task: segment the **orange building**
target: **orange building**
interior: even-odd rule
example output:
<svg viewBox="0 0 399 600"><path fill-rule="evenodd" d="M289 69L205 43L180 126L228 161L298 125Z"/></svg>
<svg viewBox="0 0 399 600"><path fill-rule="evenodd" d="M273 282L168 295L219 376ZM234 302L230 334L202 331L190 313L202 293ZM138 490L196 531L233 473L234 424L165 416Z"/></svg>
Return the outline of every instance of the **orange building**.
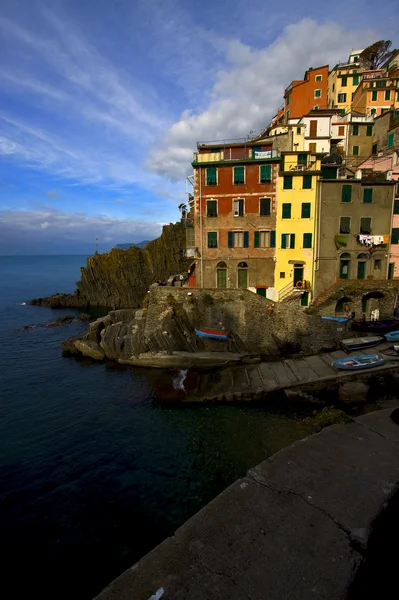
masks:
<svg viewBox="0 0 399 600"><path fill-rule="evenodd" d="M325 109L328 107L328 79L329 71L328 64L317 68L311 68L306 71L303 80L295 80L286 88L284 96L284 111L285 121L300 118L312 110Z"/></svg>
<svg viewBox="0 0 399 600"><path fill-rule="evenodd" d="M358 113L374 115L376 117L390 110L395 110L399 108L399 70L388 72L384 72L381 68L373 71L364 71L363 75L363 79L354 93L352 101L352 109Z"/></svg>

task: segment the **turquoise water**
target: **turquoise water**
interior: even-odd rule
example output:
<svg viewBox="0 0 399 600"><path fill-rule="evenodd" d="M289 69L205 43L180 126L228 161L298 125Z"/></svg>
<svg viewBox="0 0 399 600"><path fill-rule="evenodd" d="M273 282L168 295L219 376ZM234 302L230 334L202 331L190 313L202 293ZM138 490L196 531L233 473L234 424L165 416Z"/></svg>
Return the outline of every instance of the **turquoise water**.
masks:
<svg viewBox="0 0 399 600"><path fill-rule="evenodd" d="M26 324L45 324L64 314L78 313L70 309L57 311L21 304L32 298L59 292L72 292L86 258L79 256L41 257L0 257L0 521L2 553L2 587L11 586L15 598L32 591L42 598L88 599L167 536L236 478L272 453L307 433L306 426L294 416L257 408L219 407L162 408L152 401L160 372L103 365L61 357L60 340L83 330L84 325L77 323L56 328L38 327L20 330Z"/></svg>

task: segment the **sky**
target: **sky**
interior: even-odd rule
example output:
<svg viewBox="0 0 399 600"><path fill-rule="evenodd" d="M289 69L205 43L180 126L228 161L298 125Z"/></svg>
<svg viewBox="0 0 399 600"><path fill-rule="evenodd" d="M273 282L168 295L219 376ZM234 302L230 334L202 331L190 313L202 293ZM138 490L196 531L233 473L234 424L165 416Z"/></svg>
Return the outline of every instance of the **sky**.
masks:
<svg viewBox="0 0 399 600"><path fill-rule="evenodd" d="M292 79L302 78L307 68L344 61L352 49L362 48L379 39L392 39L394 47L399 47L399 25L396 0L357 0L323 3L306 0L280 3L267 0L110 0L1 0L0 11L0 254L92 254L98 237L100 253L117 244L157 238L164 224L179 220L178 205L187 201L186 177L192 173L191 164L197 141L235 138L262 131L282 103L284 89Z"/></svg>

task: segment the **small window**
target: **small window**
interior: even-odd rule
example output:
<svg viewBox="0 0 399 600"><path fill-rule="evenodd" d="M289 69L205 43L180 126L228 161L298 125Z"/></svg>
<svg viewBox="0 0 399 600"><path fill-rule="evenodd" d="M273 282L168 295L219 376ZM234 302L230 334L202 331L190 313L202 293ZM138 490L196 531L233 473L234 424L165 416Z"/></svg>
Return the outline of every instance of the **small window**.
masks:
<svg viewBox="0 0 399 600"><path fill-rule="evenodd" d="M377 155L377 144L373 144L372 147L372 155Z"/></svg>
<svg viewBox="0 0 399 600"><path fill-rule="evenodd" d="M350 233L351 225L351 218L348 216L343 216L345 217L340 217L340 233L343 234L348 234Z"/></svg>
<svg viewBox="0 0 399 600"><path fill-rule="evenodd" d="M186 229L186 248L195 248L195 229L192 227L190 227Z"/></svg>
<svg viewBox="0 0 399 600"><path fill-rule="evenodd" d="M309 151L312 152L316 152L317 144L315 143L309 143Z"/></svg>
<svg viewBox="0 0 399 600"><path fill-rule="evenodd" d="M322 81L322 75L320 74L315 76L315 81Z"/></svg>
<svg viewBox="0 0 399 600"><path fill-rule="evenodd" d="M311 214L311 203L302 203L301 210L301 218L310 218Z"/></svg>
<svg viewBox="0 0 399 600"><path fill-rule="evenodd" d="M376 109L375 108L371 108L370 114L373 115L377 114L376 113Z"/></svg>
<svg viewBox="0 0 399 600"><path fill-rule="evenodd" d="M353 85L356 85L356 87L359 83L359 77L358 75L354 75L353 78Z"/></svg>
<svg viewBox="0 0 399 600"><path fill-rule="evenodd" d="M286 113L286 120L288 121L290 117L290 110L287 110Z"/></svg>
<svg viewBox="0 0 399 600"><path fill-rule="evenodd" d="M391 244L399 244L399 228L392 228L391 239Z"/></svg>
<svg viewBox="0 0 399 600"><path fill-rule="evenodd" d="M282 219L290 219L291 217L291 203L282 203Z"/></svg>
<svg viewBox="0 0 399 600"><path fill-rule="evenodd" d="M345 127L343 126L339 126L338 131L338 136L340 137L344 137L345 135Z"/></svg>
<svg viewBox="0 0 399 600"><path fill-rule="evenodd" d="M355 63L359 62L359 56L358 55L354 56L354 59L353 59Z"/></svg>
<svg viewBox="0 0 399 600"><path fill-rule="evenodd" d="M300 305L305 307L308 306L309 300L309 292L305 292L301 294L300 303Z"/></svg>
<svg viewBox="0 0 399 600"><path fill-rule="evenodd" d="M314 98L321 98L321 89L316 89L314 92Z"/></svg>
<svg viewBox="0 0 399 600"><path fill-rule="evenodd" d="M257 248L270 248L271 246L271 231L267 230L263 231L255 231L254 234L254 247Z"/></svg>
<svg viewBox="0 0 399 600"><path fill-rule="evenodd" d="M292 189L293 185L293 176L285 175L283 181L283 189Z"/></svg>
<svg viewBox="0 0 399 600"><path fill-rule="evenodd" d="M353 125L352 132L353 136L358 136L359 134L359 126L357 125Z"/></svg>
<svg viewBox="0 0 399 600"><path fill-rule="evenodd" d="M387 142L388 148L389 148L393 147L394 143L394 133L390 133L388 136L388 144Z"/></svg>
<svg viewBox="0 0 399 600"><path fill-rule="evenodd" d="M367 125L366 134L368 137L372 136L373 130L373 126L371 125Z"/></svg>
<svg viewBox="0 0 399 600"><path fill-rule="evenodd" d="M280 272L279 276L281 279L285 279L285 272Z"/></svg>
<svg viewBox="0 0 399 600"><path fill-rule="evenodd" d="M284 249L295 249L295 234L282 234L281 237L281 248Z"/></svg>
<svg viewBox="0 0 399 600"><path fill-rule="evenodd" d="M207 217L217 217L217 201L215 200L208 200L207 203Z"/></svg>
<svg viewBox="0 0 399 600"><path fill-rule="evenodd" d="M347 85L347 77L345 76L341 78L343 79L342 80L341 87L346 87Z"/></svg>
<svg viewBox="0 0 399 600"><path fill-rule="evenodd" d="M237 199L233 201L233 211L234 217L244 216L244 200L242 199Z"/></svg>
<svg viewBox="0 0 399 600"><path fill-rule="evenodd" d="M369 217L362 217L360 220L360 234L371 234L371 218Z"/></svg>
<svg viewBox="0 0 399 600"><path fill-rule="evenodd" d="M304 233L303 236L303 248L312 248L312 233Z"/></svg>
<svg viewBox="0 0 399 600"><path fill-rule="evenodd" d="M303 176L302 189L311 189L312 187L312 176L310 175L305 175Z"/></svg>
<svg viewBox="0 0 399 600"><path fill-rule="evenodd" d="M389 90L385 90L385 100L388 101L390 100L391 96L391 91Z"/></svg>
<svg viewBox="0 0 399 600"><path fill-rule="evenodd" d="M216 248L218 247L217 240L217 232L208 232L207 236L208 248Z"/></svg>
<svg viewBox="0 0 399 600"><path fill-rule="evenodd" d="M399 214L399 199L395 199L394 202L394 214Z"/></svg>
<svg viewBox="0 0 399 600"><path fill-rule="evenodd" d="M373 189L371 188L365 188L363 191L363 203L372 203L373 191Z"/></svg>
<svg viewBox="0 0 399 600"><path fill-rule="evenodd" d="M338 96L338 103L341 103L346 102L346 93L339 93Z"/></svg>
<svg viewBox="0 0 399 600"><path fill-rule="evenodd" d="M261 198L260 201L260 216L270 216L271 214L271 198Z"/></svg>
<svg viewBox="0 0 399 600"><path fill-rule="evenodd" d="M382 266L382 259L375 259L374 262L374 270L381 270Z"/></svg>
<svg viewBox="0 0 399 600"><path fill-rule="evenodd" d="M217 169L214 167L210 168L206 168L206 185L217 185Z"/></svg>
<svg viewBox="0 0 399 600"><path fill-rule="evenodd" d="M241 166L237 167L233 167L233 183L236 185L240 185L244 184L245 180L245 167Z"/></svg>
<svg viewBox="0 0 399 600"><path fill-rule="evenodd" d="M347 203L351 202L352 185L343 185L342 188L341 202L343 203Z"/></svg>
<svg viewBox="0 0 399 600"><path fill-rule="evenodd" d="M319 105L316 105L312 108L315 110L319 110Z"/></svg>
<svg viewBox="0 0 399 600"><path fill-rule="evenodd" d="M272 179L271 174L271 166L269 165L261 165L259 168L259 182L262 183L266 183L271 182Z"/></svg>
<svg viewBox="0 0 399 600"><path fill-rule="evenodd" d="M353 146L353 156L358 156L359 154L359 146Z"/></svg>
<svg viewBox="0 0 399 600"><path fill-rule="evenodd" d="M378 91L374 90L372 92L372 96L371 100L374 101L378 101Z"/></svg>
<svg viewBox="0 0 399 600"><path fill-rule="evenodd" d="M299 136L301 133L301 127L297 127L296 130L296 132Z"/></svg>

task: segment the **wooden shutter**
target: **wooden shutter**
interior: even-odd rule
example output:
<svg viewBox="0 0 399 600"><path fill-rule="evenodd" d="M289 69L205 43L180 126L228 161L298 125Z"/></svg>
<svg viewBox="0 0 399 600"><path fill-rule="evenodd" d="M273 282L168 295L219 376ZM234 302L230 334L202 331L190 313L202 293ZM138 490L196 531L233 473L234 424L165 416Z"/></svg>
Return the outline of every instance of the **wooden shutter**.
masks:
<svg viewBox="0 0 399 600"><path fill-rule="evenodd" d="M207 217L216 217L217 215L217 201L215 200L210 200L208 201L207 202Z"/></svg>
<svg viewBox="0 0 399 600"><path fill-rule="evenodd" d="M307 165L307 154L298 154L297 164L300 165Z"/></svg>
<svg viewBox="0 0 399 600"><path fill-rule="evenodd" d="M399 199L395 199L397 200L394 200L394 214L399 214Z"/></svg>
<svg viewBox="0 0 399 600"><path fill-rule="evenodd" d="M309 137L316 137L317 135L317 120L311 120L310 123L310 128Z"/></svg>
<svg viewBox="0 0 399 600"><path fill-rule="evenodd" d="M217 169L214 167L210 168L207 168L206 171L206 185L216 185L217 181Z"/></svg>
<svg viewBox="0 0 399 600"><path fill-rule="evenodd" d="M259 241L260 233L259 231L255 231L254 234L254 248L259 248Z"/></svg>
<svg viewBox="0 0 399 600"><path fill-rule="evenodd" d="M272 181L271 180L271 166L269 165L261 165L260 168L260 183L264 183Z"/></svg>
<svg viewBox="0 0 399 600"><path fill-rule="evenodd" d="M233 248L234 246L234 242L233 233L234 232L230 231L228 233L228 246L229 248Z"/></svg>
<svg viewBox="0 0 399 600"><path fill-rule="evenodd" d="M239 216L244 216L244 201L243 199L239 199L238 202L238 208Z"/></svg>
<svg viewBox="0 0 399 600"><path fill-rule="evenodd" d="M292 182L293 178L292 175L286 175L285 177L284 175L283 185L283 189L292 189Z"/></svg>
<svg viewBox="0 0 399 600"><path fill-rule="evenodd" d="M340 217L340 233L344 234L348 234L350 233L350 229L351 219L349 216L343 216L345 217Z"/></svg>
<svg viewBox="0 0 399 600"><path fill-rule="evenodd" d="M271 212L271 199L269 198L261 198L260 201L260 216L270 216Z"/></svg>
<svg viewBox="0 0 399 600"><path fill-rule="evenodd" d="M366 135L368 136L372 136L373 130L373 126L371 125L367 125Z"/></svg>
<svg viewBox="0 0 399 600"><path fill-rule="evenodd" d="M359 126L357 125L353 125L353 129L352 132L353 136L358 136L359 134Z"/></svg>
<svg viewBox="0 0 399 600"><path fill-rule="evenodd" d="M311 214L311 203L302 203L301 212L301 218L310 218Z"/></svg>
<svg viewBox="0 0 399 600"><path fill-rule="evenodd" d="M399 228L392 228L391 240L391 244L399 244Z"/></svg>
<svg viewBox="0 0 399 600"><path fill-rule="evenodd" d="M303 236L303 248L312 248L312 233L304 233Z"/></svg>
<svg viewBox="0 0 399 600"><path fill-rule="evenodd" d="M282 249L286 249L287 245L286 246L287 240L287 234L282 234L281 237L281 247Z"/></svg>
<svg viewBox="0 0 399 600"><path fill-rule="evenodd" d="M373 189L371 188L365 188L363 192L363 203L372 203Z"/></svg>
<svg viewBox="0 0 399 600"><path fill-rule="evenodd" d="M304 175L303 178L303 183L302 188L305 189L311 189L312 185L312 176L310 175Z"/></svg>
<svg viewBox="0 0 399 600"><path fill-rule="evenodd" d="M208 248L217 248L217 232L208 232Z"/></svg>
<svg viewBox="0 0 399 600"><path fill-rule="evenodd" d="M244 184L244 167L242 166L238 167L234 167L234 184Z"/></svg>
<svg viewBox="0 0 399 600"><path fill-rule="evenodd" d="M270 233L270 246L271 248L275 248L276 244L276 234L275 230L272 230Z"/></svg>
<svg viewBox="0 0 399 600"><path fill-rule="evenodd" d="M371 218L369 217L362 217L360 220L360 233L363 234L370 234L371 232Z"/></svg>
<svg viewBox="0 0 399 600"><path fill-rule="evenodd" d="M290 234L290 247L291 249L295 249L295 234Z"/></svg>
<svg viewBox="0 0 399 600"><path fill-rule="evenodd" d="M248 231L244 231L244 242L243 246L244 248L248 248L249 246L249 233Z"/></svg>
<svg viewBox="0 0 399 600"><path fill-rule="evenodd" d="M341 202L346 203L351 202L352 185L343 185L342 190Z"/></svg>
<svg viewBox="0 0 399 600"><path fill-rule="evenodd" d="M283 203L282 206L282 218L285 219L291 218L291 203Z"/></svg>

